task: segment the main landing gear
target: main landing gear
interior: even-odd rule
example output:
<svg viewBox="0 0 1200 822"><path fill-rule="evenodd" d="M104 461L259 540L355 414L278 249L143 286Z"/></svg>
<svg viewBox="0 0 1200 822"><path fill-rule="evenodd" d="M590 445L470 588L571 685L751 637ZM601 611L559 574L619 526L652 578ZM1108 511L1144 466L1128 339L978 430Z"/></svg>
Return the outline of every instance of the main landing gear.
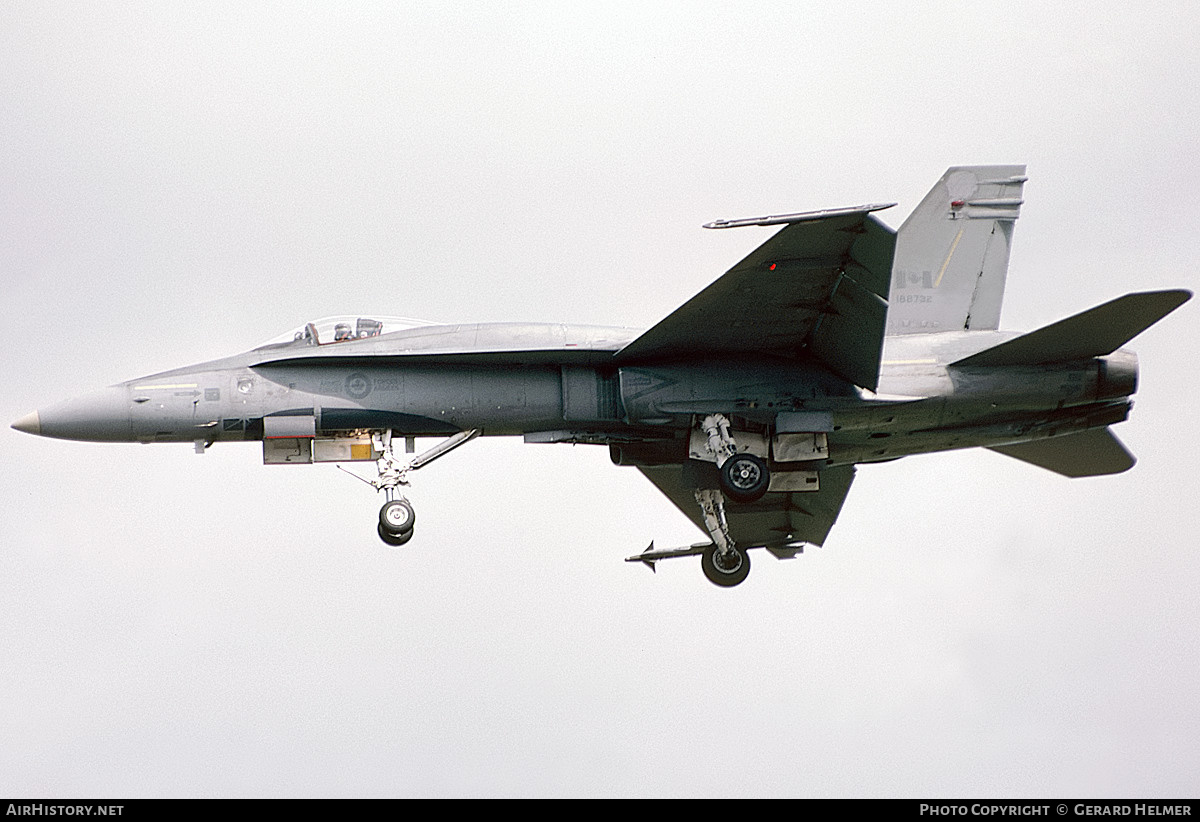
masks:
<svg viewBox="0 0 1200 822"><path fill-rule="evenodd" d="M349 471L355 477L385 493L387 500L380 510L377 525L377 532L381 540L389 546L399 547L410 541L413 535L416 518L415 509L399 489L410 485L407 476L412 471L420 468L480 435L480 429L475 429L459 432L403 464L396 457L393 450L393 433L390 429L385 432L372 435L373 447L383 455L377 461L378 476L377 480L367 480Z"/></svg>
<svg viewBox="0 0 1200 822"><path fill-rule="evenodd" d="M687 548L656 550L653 543L640 554L626 558L626 562L642 562L653 570L657 561L676 557L700 555L703 573L709 581L720 587L731 587L741 584L747 577L750 570L750 558L747 550L737 545L730 535L725 515L725 500L723 492L717 489L700 489L694 491L695 499L700 508L704 527L712 542L695 544Z"/></svg>
<svg viewBox="0 0 1200 822"><path fill-rule="evenodd" d="M730 431L730 420L723 415L715 414L703 418L698 425L707 437L707 451L711 453L719 471L721 490L733 501L742 503L755 502L767 493L770 483L770 474L766 461L756 455L746 452L739 452L738 447Z"/></svg>
<svg viewBox="0 0 1200 822"><path fill-rule="evenodd" d="M750 568L750 561L748 551L733 547L723 553L713 544L705 549L701 556L702 569L707 579L716 585L723 587L731 587L739 584L747 578Z"/></svg>
<svg viewBox="0 0 1200 822"><path fill-rule="evenodd" d="M694 492L705 525L713 544L704 548L701 557L702 570L709 581L721 587L735 587L747 578L750 568L749 552L738 547L730 535L725 515L725 498L740 503L749 503L759 500L767 493L770 482L770 473L766 461L753 454L739 451L730 430L730 421L724 415L716 414L700 420L700 428L708 437L708 449L714 456L719 472L721 490L698 490Z"/></svg>
<svg viewBox="0 0 1200 822"><path fill-rule="evenodd" d="M694 498L700 509L703 526L712 542L678 549L655 550L652 542L647 550L626 560L642 562L652 568L659 559L700 555L703 573L710 582L721 587L733 587L743 582L750 572L750 557L746 548L738 546L731 535L726 517L726 500L741 504L752 503L762 498L768 491L772 479L766 459L746 450L740 450L731 432L731 421L724 414L712 414L696 421L698 432L703 434L705 439L698 441L694 435L691 446L691 459L709 459L716 464L718 478L696 482L707 487L693 488Z"/></svg>
<svg viewBox="0 0 1200 822"><path fill-rule="evenodd" d="M741 453L727 459L720 468L720 475L722 488L727 496L737 502L753 502L765 495L770 483L770 475L766 462L759 457L748 453Z"/></svg>
<svg viewBox="0 0 1200 822"><path fill-rule="evenodd" d="M712 544L705 547L701 555L703 572L710 582L722 587L732 587L744 581L750 570L749 556L745 549L739 548L730 535L725 515L722 491L702 489L694 492L695 499L700 508L704 525L712 540Z"/></svg>

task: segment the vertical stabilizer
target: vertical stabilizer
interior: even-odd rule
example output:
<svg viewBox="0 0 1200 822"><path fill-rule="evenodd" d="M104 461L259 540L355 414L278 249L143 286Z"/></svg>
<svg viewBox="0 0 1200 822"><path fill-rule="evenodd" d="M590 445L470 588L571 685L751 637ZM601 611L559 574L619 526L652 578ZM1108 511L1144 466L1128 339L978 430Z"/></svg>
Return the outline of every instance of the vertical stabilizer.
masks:
<svg viewBox="0 0 1200 822"><path fill-rule="evenodd" d="M1025 173L1025 165L950 167L902 225L897 235L887 328L888 335L965 330L993 330L998 328L1014 222L1019 217Z"/></svg>

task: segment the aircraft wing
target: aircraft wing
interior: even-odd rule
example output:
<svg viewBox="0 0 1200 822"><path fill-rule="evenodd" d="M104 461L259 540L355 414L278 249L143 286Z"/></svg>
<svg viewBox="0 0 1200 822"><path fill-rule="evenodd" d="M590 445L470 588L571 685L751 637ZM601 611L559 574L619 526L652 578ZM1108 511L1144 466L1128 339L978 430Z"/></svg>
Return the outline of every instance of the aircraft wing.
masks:
<svg viewBox="0 0 1200 822"><path fill-rule="evenodd" d="M730 535L739 547L773 547L802 542L822 546L839 514L854 477L854 467L844 466L820 471L820 490L801 492L770 492L755 503L726 503L725 510ZM707 535L691 483L684 483L684 465L638 466L639 470Z"/></svg>
<svg viewBox="0 0 1200 822"><path fill-rule="evenodd" d="M732 354L765 354L814 359L851 383L875 390L887 314L895 232L870 214L882 206L865 206L854 209L713 223L710 228L787 222L778 232L696 296L615 354L618 363Z"/></svg>

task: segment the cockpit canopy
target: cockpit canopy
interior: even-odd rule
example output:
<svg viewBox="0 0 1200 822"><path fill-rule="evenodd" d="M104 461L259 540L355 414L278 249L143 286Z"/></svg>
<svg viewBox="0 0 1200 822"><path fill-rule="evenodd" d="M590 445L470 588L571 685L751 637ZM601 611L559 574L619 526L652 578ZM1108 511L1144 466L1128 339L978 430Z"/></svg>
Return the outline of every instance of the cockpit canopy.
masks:
<svg viewBox="0 0 1200 822"><path fill-rule="evenodd" d="M287 345L327 345L380 336L385 333L431 325L435 323L405 318L374 315L369 316L339 315L319 319L306 323L301 327L271 339L259 347Z"/></svg>

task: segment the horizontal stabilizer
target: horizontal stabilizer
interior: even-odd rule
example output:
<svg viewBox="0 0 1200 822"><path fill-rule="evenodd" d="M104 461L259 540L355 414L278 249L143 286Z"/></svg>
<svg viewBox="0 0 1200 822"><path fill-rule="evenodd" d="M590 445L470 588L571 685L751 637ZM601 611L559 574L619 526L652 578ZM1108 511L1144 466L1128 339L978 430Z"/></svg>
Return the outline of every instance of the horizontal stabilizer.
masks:
<svg viewBox="0 0 1200 822"><path fill-rule="evenodd" d="M1115 474L1123 472L1132 467L1136 461L1134 457L1107 427L1046 439L1006 446L994 446L991 450L1065 476L1075 478Z"/></svg>
<svg viewBox="0 0 1200 822"><path fill-rule="evenodd" d="M960 360L952 364L956 366L1025 366L1085 359L1108 355L1190 299L1192 293L1183 289L1129 294Z"/></svg>

